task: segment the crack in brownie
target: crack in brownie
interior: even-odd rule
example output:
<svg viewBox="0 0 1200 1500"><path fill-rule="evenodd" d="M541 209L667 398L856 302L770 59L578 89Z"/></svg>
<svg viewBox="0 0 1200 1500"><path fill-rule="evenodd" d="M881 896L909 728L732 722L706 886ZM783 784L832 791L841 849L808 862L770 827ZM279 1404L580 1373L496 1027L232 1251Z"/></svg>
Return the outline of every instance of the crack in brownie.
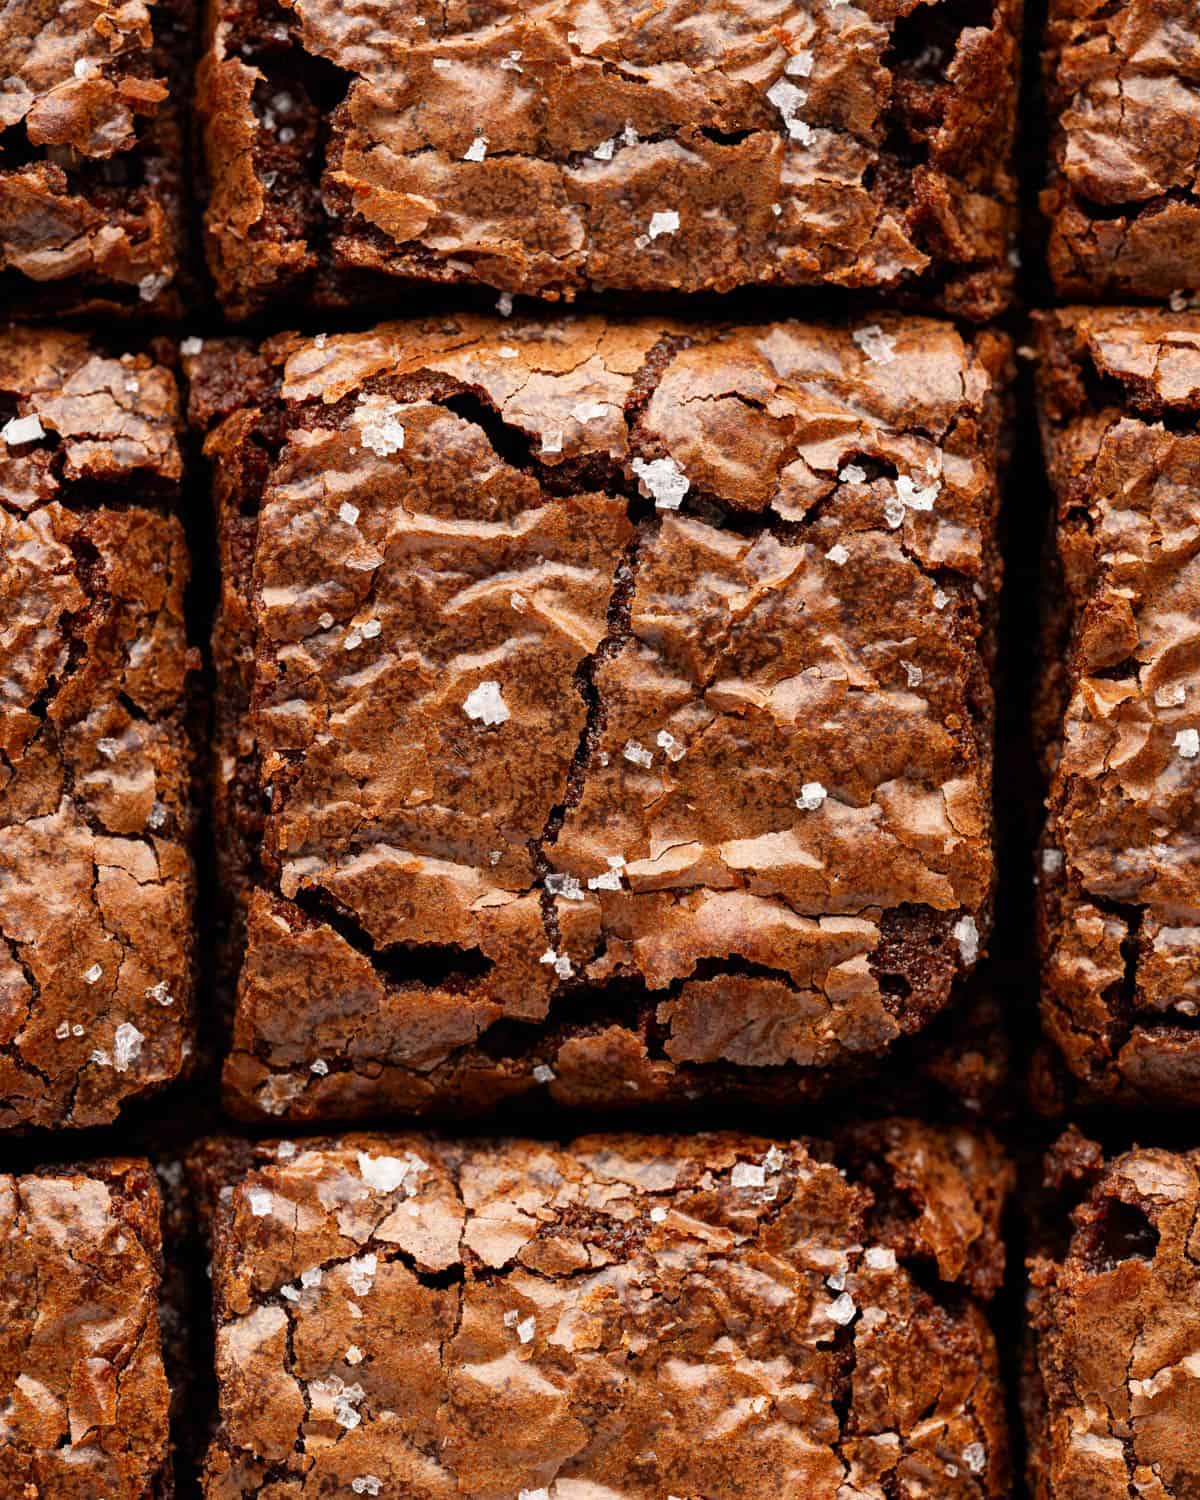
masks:
<svg viewBox="0 0 1200 1500"><path fill-rule="evenodd" d="M1200 984L1196 793L1200 771L1196 686L1198 563L1194 495L1200 475L1200 317L1127 310L1066 310L1040 317L1041 409L1047 467L1057 506L1056 553L1046 589L1050 603L1039 731L1051 780L1039 872L1044 1028L1087 1094L1173 1106L1200 1103Z"/></svg>
<svg viewBox="0 0 1200 1500"><path fill-rule="evenodd" d="M184 193L184 99L189 96L194 22L192 0L139 0L121 5L104 0L49 6L34 0L15 0L5 8L0 43L0 301L26 318L31 312L178 315L183 311L179 285L187 233Z"/></svg>
<svg viewBox="0 0 1200 1500"><path fill-rule="evenodd" d="M569 297L584 288L696 292L756 284L853 288L908 294L975 321L1002 312L1011 295L1015 184L1011 169L1021 0L937 0L913 7L872 0L855 5L756 0L661 5L401 0L386 13L350 17L332 0L213 0L197 91L208 177L207 242L210 265L227 312L238 317L299 297L324 307L387 297L389 280L478 281L512 292Z"/></svg>
<svg viewBox="0 0 1200 1500"><path fill-rule="evenodd" d="M161 1270L160 1195L152 1170L144 1160L90 1162L86 1167L45 1169L23 1176L0 1175L0 1493L14 1500L167 1500L173 1492L169 1465L168 1390L161 1354L158 1313Z"/></svg>
<svg viewBox="0 0 1200 1500"><path fill-rule="evenodd" d="M1004 1270L998 1225L1011 1171L991 1138L895 1120L855 1130L834 1146L729 1135L670 1137L594 1136L565 1147L534 1142L449 1143L412 1135L275 1143L210 1142L192 1161L210 1206L220 1417L203 1476L208 1500L347 1494L444 1500L457 1495L660 1500L668 1494L729 1500L744 1496L935 1494L942 1500L998 1500L1008 1493L1007 1440L994 1343L983 1309Z"/></svg>
<svg viewBox="0 0 1200 1500"><path fill-rule="evenodd" d="M1052 122L1050 170L1041 205L1049 221L1048 261L1057 291L1067 297L1114 299L1146 297L1166 300L1176 294L1200 291L1200 208L1195 185L1200 162L1200 18L1193 0L1051 0L1044 59L1048 106Z"/></svg>
<svg viewBox="0 0 1200 1500"><path fill-rule="evenodd" d="M113 1119L123 1100L179 1076L189 1049L193 965L192 754L185 726L189 657L182 609L188 562L177 506L180 472L178 395L172 373L143 355L112 357L79 333L11 331L0 334L0 591L5 625L0 637L0 1126L89 1126Z"/></svg>
<svg viewBox="0 0 1200 1500"><path fill-rule="evenodd" d="M785 1100L821 1086L837 1064L878 1057L945 1007L986 941L991 898L991 614L1000 571L993 540L1006 341L919 319L838 330L791 323L738 328L582 319L543 323L460 318L348 334L215 345L187 359L195 420L209 427L223 570L216 800L238 990L226 1098L240 1116L352 1117L387 1109L475 1108L545 1085L558 1103L631 1104L729 1087Z"/></svg>
<svg viewBox="0 0 1200 1500"><path fill-rule="evenodd" d="M1100 1147L1071 1130L1059 1142L1048 1157L1046 1180L1052 1208L1042 1229L1051 1242L1030 1263L1028 1307L1030 1330L1023 1394L1029 1442L1029 1477L1032 1500L1185 1500L1200 1492L1200 1458L1196 1422L1200 1383L1200 1271L1196 1250L1197 1215L1200 1210L1200 1161L1196 1153L1137 1147L1106 1162ZM1067 1224L1066 1205L1083 1196Z"/></svg>

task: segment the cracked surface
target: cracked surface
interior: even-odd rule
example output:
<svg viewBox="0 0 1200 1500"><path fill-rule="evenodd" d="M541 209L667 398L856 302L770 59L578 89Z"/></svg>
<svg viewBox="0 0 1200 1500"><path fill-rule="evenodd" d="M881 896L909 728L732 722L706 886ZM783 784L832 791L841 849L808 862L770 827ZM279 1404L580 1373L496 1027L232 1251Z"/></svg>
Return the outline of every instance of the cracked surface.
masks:
<svg viewBox="0 0 1200 1500"><path fill-rule="evenodd" d="M1099 1148L1071 1131L1059 1144L1049 1164L1048 1184L1061 1186L1062 1174L1082 1180L1087 1189L1061 1253L1041 1255L1030 1262L1029 1316L1035 1339L1025 1389L1033 1500L1186 1500L1200 1491L1200 1451L1196 1422L1200 1375L1200 1265L1197 1258L1197 1213L1200 1208L1200 1158L1195 1154L1138 1147L1105 1163Z"/></svg>
<svg viewBox="0 0 1200 1500"><path fill-rule="evenodd" d="M1059 294L1078 297L1167 299L1174 292L1200 290L1200 205L1196 180L1200 165L1200 23L1192 0L1051 0L1044 61L1048 102L1053 125L1049 182L1041 204L1050 221L1049 264Z"/></svg>
<svg viewBox="0 0 1200 1500"><path fill-rule="evenodd" d="M19 427L23 442L0 441L0 589L5 627L0 637L0 1127L89 1125L113 1119L123 1099L178 1076L190 1045L192 968L191 756L184 725L188 656L182 608L187 562L182 525L173 512L180 472L177 392L171 374L144 356L109 357L76 334L9 332L0 337L0 398L18 422L36 418L36 433Z"/></svg>
<svg viewBox="0 0 1200 1500"><path fill-rule="evenodd" d="M1200 468L1195 414L1200 404L1200 317L1147 312L1074 310L1043 317L1039 326L1045 456L1058 507L1056 568L1048 587L1059 602L1047 641L1048 678L1040 728L1051 778L1040 873L1040 918L1044 959L1043 1022L1071 1071L1093 1093L1144 1098L1159 1105L1194 1106L1200 1101L1200 968L1195 947L1200 928L1197 792L1200 764L1190 740L1199 725L1195 666L1199 649L1200 539L1191 501Z"/></svg>
<svg viewBox="0 0 1200 1500"><path fill-rule="evenodd" d="M171 1492L168 1464L168 1389L161 1358L158 1303L161 1268L160 1197L153 1173L146 1161L116 1160L22 1176L0 1175L0 1489L6 1496L72 1500L164 1500Z"/></svg>
<svg viewBox="0 0 1200 1500"><path fill-rule="evenodd" d="M414 1135L276 1144L211 1143L193 1164L213 1202L213 1276L221 1421L204 1470L207 1500L269 1494L276 1500L351 1490L404 1500L530 1496L656 1500L669 1492L725 1500L752 1494L879 1500L883 1495L932 1493L949 1500L1007 1495L1007 1448L992 1336L981 1308L1002 1273L998 1223L1010 1171L991 1139L894 1120L854 1132L836 1147L731 1136L585 1138L566 1148L533 1142L445 1143Z"/></svg>
<svg viewBox="0 0 1200 1500"><path fill-rule="evenodd" d="M558 1102L644 1103L728 1077L791 1096L839 1063L878 1055L941 1010L986 939L991 887L989 619L999 571L993 548L999 378L1008 346L927 321L891 322L873 359L850 335L797 324L705 329L584 319L548 324L467 320L210 350L188 361L198 421L229 411L210 431L226 591L214 648L222 678L217 803L241 965L227 1091L236 1111L303 1118L489 1102L544 1085ZM637 485L651 463L672 464L691 484L681 510L655 508ZM915 508L897 500L914 474L922 488Z"/></svg>
<svg viewBox="0 0 1200 1500"><path fill-rule="evenodd" d="M398 278L489 284L507 291L569 297L582 288L694 292L768 283L904 291L976 321L994 317L1009 301L1015 185L1010 171L1021 0L902 0L833 5L751 0L708 6L681 0L649 8L623 0L492 0L482 5L409 0L348 16L336 0L299 0L280 8L265 0L213 0L198 92L209 179L207 253L226 310L237 317L298 296L322 305L354 304Z"/></svg>
<svg viewBox="0 0 1200 1500"><path fill-rule="evenodd" d="M0 46L0 303L8 310L72 313L132 313L176 317L183 309L176 281L184 248L182 100L187 94L194 10L189 0L73 1L53 7L38 0L16 0L6 7Z"/></svg>

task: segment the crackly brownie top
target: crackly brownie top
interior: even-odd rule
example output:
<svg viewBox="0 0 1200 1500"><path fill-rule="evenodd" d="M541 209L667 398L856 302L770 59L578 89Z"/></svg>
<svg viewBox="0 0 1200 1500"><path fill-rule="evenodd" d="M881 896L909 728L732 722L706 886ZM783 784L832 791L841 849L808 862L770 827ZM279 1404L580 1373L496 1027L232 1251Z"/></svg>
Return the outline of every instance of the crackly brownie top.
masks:
<svg viewBox="0 0 1200 1500"><path fill-rule="evenodd" d="M242 581L253 611L255 772L267 812L241 1001L293 1062L327 1045L315 1077L271 1082L294 1092L350 1057L364 1015L387 1007L399 1032L420 1030L429 1055L470 1038L500 1016L539 1021L554 995L625 979L667 998L674 1056L687 1061L810 1062L881 1046L939 1005L979 949L991 880L989 703L980 658L980 597L992 586L997 342L965 343L951 327L918 320L837 333L797 324L705 330L581 320L541 325L483 320L269 343L259 369L259 404L230 416L208 439L218 470L258 475L227 498L231 516L258 507L253 569ZM706 987L732 964L761 976L742 1012L715 1021ZM198 407L219 399L245 356L216 351L193 362ZM431 982L405 1002L378 961L428 957ZM905 935L920 931L916 969L892 984Z"/></svg>
<svg viewBox="0 0 1200 1500"><path fill-rule="evenodd" d="M201 1161L214 1193L213 1270L222 1423L205 1466L209 1500L257 1495L266 1475L280 1500L328 1491L436 1500L462 1494L659 1499L668 1493L724 1500L751 1493L875 1494L884 1485L958 1498L1006 1494L1006 1448L991 1339L974 1301L945 1289L994 1286L1000 1263L997 1222L1008 1170L989 1140L897 1120L865 1132L846 1147L847 1170L830 1162L827 1149L734 1136L584 1138L568 1148L519 1141L457 1146L417 1136L253 1145L216 1143Z"/></svg>
<svg viewBox="0 0 1200 1500"><path fill-rule="evenodd" d="M152 303L173 276L175 255L166 208L157 201L143 163L135 166L123 159L141 147L147 126L169 97L164 60L155 41L156 5L138 0L71 0L55 7L36 0L15 0L5 8L0 44L0 197L0 266L44 285L78 277L125 284Z"/></svg>
<svg viewBox="0 0 1200 1500"><path fill-rule="evenodd" d="M1166 298L1177 289L1200 289L1200 207L1195 198L1195 181L1200 162L1200 23L1193 0L1122 0L1112 5L1093 0L1053 0L1047 34L1047 81L1055 127L1052 146L1055 173L1045 201L1054 223L1049 260L1061 289L1074 293L1102 292Z"/></svg>
<svg viewBox="0 0 1200 1500"><path fill-rule="evenodd" d="M520 0L468 5L399 0L385 14L348 18L336 0L298 0L286 9L215 3L212 41L199 86L212 186L208 224L215 272L234 309L244 312L264 290L323 261L340 271L477 279L514 291L569 292L580 286L697 290L764 281L882 287L954 273L949 299L970 316L991 316L1006 298L1017 0L997 0L967 26L949 0L914 7L874 0L859 5L738 0L723 4L535 4Z"/></svg>
<svg viewBox="0 0 1200 1500"><path fill-rule="evenodd" d="M190 873L186 845L190 767L182 725L187 652L182 608L186 561L182 527L170 510L180 473L176 387L170 373L144 356L111 357L78 334L11 332L0 337L0 581L4 623L0 650L0 1123L87 1124L111 1117L123 1095L179 1072L188 999Z"/></svg>
<svg viewBox="0 0 1200 1500"><path fill-rule="evenodd" d="M1196 1241L1197 1214L1200 1209L1200 1162L1195 1154L1139 1147L1100 1167L1098 1179L1075 1214L1074 1232L1061 1259L1034 1261L1034 1320L1038 1335L1039 1399L1044 1403L1037 1415L1034 1476L1036 1500L1085 1495L1091 1500L1124 1500L1135 1493L1161 1500L1183 1500L1200 1489L1200 1449L1196 1434L1200 1285Z"/></svg>
<svg viewBox="0 0 1200 1500"><path fill-rule="evenodd" d="M12 1497L45 1496L60 1500L152 1500L167 1493L165 1468L168 1452L168 1392L160 1351L158 1308L161 1245L158 1188L145 1161L123 1160L21 1176L0 1175L0 1492Z"/></svg>
<svg viewBox="0 0 1200 1500"><path fill-rule="evenodd" d="M1046 317L1042 325L1042 381L1048 464L1058 503L1058 549L1070 624L1042 879L1049 898L1050 988L1066 1007L1055 1025L1077 1068L1177 1094L1200 1083L1200 1062L1181 1030L1200 1012L1200 967L1196 946L1200 907L1196 801L1200 774L1200 713L1194 669L1200 637L1200 563L1196 557L1194 495L1200 479L1200 317L1145 311L1071 311Z"/></svg>

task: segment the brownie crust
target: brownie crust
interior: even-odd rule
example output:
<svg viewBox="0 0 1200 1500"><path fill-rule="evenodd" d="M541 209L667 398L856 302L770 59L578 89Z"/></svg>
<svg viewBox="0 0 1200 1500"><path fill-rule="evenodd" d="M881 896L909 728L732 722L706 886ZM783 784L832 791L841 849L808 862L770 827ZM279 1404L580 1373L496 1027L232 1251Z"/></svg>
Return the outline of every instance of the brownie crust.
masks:
<svg viewBox="0 0 1200 1500"><path fill-rule="evenodd" d="M0 52L0 310L27 318L34 314L179 316L187 283L184 191L184 110L194 52L195 8L190 0L155 0L124 6L100 0L49 7L36 0L15 0L6 9Z"/></svg>
<svg viewBox="0 0 1200 1500"><path fill-rule="evenodd" d="M112 357L76 333L12 331L0 335L0 398L9 414L0 424L0 588L4 618L0 660L0 1126L85 1126L112 1120L124 1099L178 1076L190 1046L193 965L192 754L185 725L190 661L182 609L188 559L177 507L180 472L178 395L172 374L143 355Z"/></svg>
<svg viewBox="0 0 1200 1500"><path fill-rule="evenodd" d="M173 1493L169 1466L168 1389L162 1361L159 1325L161 1266L160 1196L152 1169L145 1160L111 1160L17 1176L0 1174L0 1493L15 1500L98 1500L166 1500Z"/></svg>
<svg viewBox="0 0 1200 1500"><path fill-rule="evenodd" d="M725 291L749 284L850 288L907 295L973 320L992 319L1010 300L1015 186L1011 170L1021 0L994 0L967 26L951 0L899 8L889 0L804 8L754 0L722 4L537 6L525 0L466 5L400 0L370 26L349 25L335 0L301 0L283 9L265 0L212 0L197 94L209 179L206 224L208 259L227 313L238 318L297 298L325 308L386 296L388 281L483 282L504 291L568 298L583 289L665 292Z"/></svg>
<svg viewBox="0 0 1200 1500"><path fill-rule="evenodd" d="M1049 775L1048 811L1038 869L1044 1028L1087 1096L1193 1109L1200 1101L1200 966L1196 942L1200 913L1197 804L1200 759L1194 667L1200 585L1191 497L1200 481L1200 317L1143 311L1077 309L1042 315L1039 326L1041 411L1046 461L1057 509L1055 555L1047 591L1053 603L1047 627L1046 676L1038 728Z"/></svg>
<svg viewBox="0 0 1200 1500"><path fill-rule="evenodd" d="M1194 186L1200 162L1200 17L1192 0L1051 0L1043 62L1051 130L1049 174L1041 205L1049 223L1048 262L1057 293L1068 298L1117 300L1147 298L1165 301L1174 294L1200 292L1200 203Z"/></svg>
<svg viewBox="0 0 1200 1500"><path fill-rule="evenodd" d="M1083 1196L1061 1250L1036 1256L1030 1263L1029 1322L1034 1340L1023 1394L1029 1438L1029 1479L1033 1500L1124 1500L1135 1494L1161 1500L1183 1500L1200 1492L1200 1445L1195 1417L1198 1396L1195 1351L1200 1331L1200 1294L1194 1244L1196 1216L1200 1206L1200 1160L1196 1153L1137 1147L1106 1163L1099 1146L1070 1131L1050 1155L1047 1177L1052 1193Z"/></svg>
<svg viewBox="0 0 1200 1500"><path fill-rule="evenodd" d="M944 1009L986 942L992 884L990 618L999 576L993 536L1005 342L918 319L843 331L788 324L739 329L577 319L545 324L460 319L385 326L365 334L213 346L188 360L195 418L208 426L223 557L217 807L237 990L226 1099L236 1114L304 1119L430 1108L482 1109L510 1094L546 1087L556 1102L611 1105L687 1097L706 1086L792 1099L840 1064L879 1055Z"/></svg>
<svg viewBox="0 0 1200 1500"><path fill-rule="evenodd" d="M212 1206L213 1287L221 1420L203 1473L207 1500L247 1500L266 1491L282 1500L321 1490L395 1497L618 1495L653 1500L670 1493L709 1498L927 1492L949 1500L1008 1495L1007 1445L993 1340L982 1308L1003 1270L998 1224L1010 1170L992 1140L893 1119L830 1147L729 1135L670 1137L594 1136L564 1147L534 1142L448 1143L414 1135L257 1144L214 1142L193 1163Z"/></svg>

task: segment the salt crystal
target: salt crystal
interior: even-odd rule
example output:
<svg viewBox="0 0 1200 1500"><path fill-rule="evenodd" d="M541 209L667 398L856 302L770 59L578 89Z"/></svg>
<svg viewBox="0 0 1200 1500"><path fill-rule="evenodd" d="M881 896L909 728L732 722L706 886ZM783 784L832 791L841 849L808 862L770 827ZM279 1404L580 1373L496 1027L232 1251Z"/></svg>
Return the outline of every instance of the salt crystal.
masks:
<svg viewBox="0 0 1200 1500"><path fill-rule="evenodd" d="M310 1064L310 1071L319 1076L324 1076L328 1074L329 1070L328 1063L323 1059L318 1058Z"/></svg>
<svg viewBox="0 0 1200 1500"><path fill-rule="evenodd" d="M556 1075L553 1069L544 1064L537 1064L532 1071L532 1076L535 1082L541 1084L545 1084L554 1081Z"/></svg>
<svg viewBox="0 0 1200 1500"><path fill-rule="evenodd" d="M10 419L0 431L0 435L9 446L17 445L40 440L45 436L45 431L37 414Z"/></svg>
<svg viewBox="0 0 1200 1500"><path fill-rule="evenodd" d="M68 1022L64 1021L59 1024L55 1031L55 1035L57 1039L62 1040L68 1038L70 1034L70 1026Z"/></svg>
<svg viewBox="0 0 1200 1500"><path fill-rule="evenodd" d="M335 622L334 617L328 612L323 612L318 618L318 625L324 630L328 630L332 628Z"/></svg>
<svg viewBox="0 0 1200 1500"><path fill-rule="evenodd" d="M668 456L654 459L648 462L640 458L633 458L632 471L638 476L642 492L653 498L660 509L678 509L690 488L690 482L674 459Z"/></svg>
<svg viewBox="0 0 1200 1500"><path fill-rule="evenodd" d="M1058 849L1049 848L1042 850L1041 859L1042 869L1048 873L1055 873L1062 869L1064 864L1064 856L1062 851Z"/></svg>
<svg viewBox="0 0 1200 1500"><path fill-rule="evenodd" d="M766 1170L772 1173L776 1173L782 1168L786 1159L782 1150L776 1146L772 1145L765 1154L763 1163Z"/></svg>
<svg viewBox="0 0 1200 1500"><path fill-rule="evenodd" d="M808 77L812 75L814 59L812 51L805 49L799 49L788 59L785 65L785 73L794 76Z"/></svg>
<svg viewBox="0 0 1200 1500"><path fill-rule="evenodd" d="M506 345L501 345L498 350L498 356L502 359L509 360L519 358L519 351L512 346Z"/></svg>
<svg viewBox="0 0 1200 1500"><path fill-rule="evenodd" d="M381 622L376 618L371 618L363 623L361 627L361 634L364 639L372 639L380 635L382 627Z"/></svg>
<svg viewBox="0 0 1200 1500"><path fill-rule="evenodd" d="M670 732L664 729L658 732L656 739L657 745L664 750L669 761L676 762L683 758L686 753L686 747L679 743Z"/></svg>
<svg viewBox="0 0 1200 1500"><path fill-rule="evenodd" d="M793 125L800 123L794 118L807 101L808 96L806 91L801 89L784 77L780 77L766 92L766 97L779 112L791 135L793 131Z"/></svg>
<svg viewBox="0 0 1200 1500"><path fill-rule="evenodd" d="M301 1274L300 1280L303 1287L307 1289L315 1289L323 1283L323 1272L320 1266L306 1268Z"/></svg>
<svg viewBox="0 0 1200 1500"><path fill-rule="evenodd" d="M885 333L879 325L870 324L854 331L852 335L853 341L863 352L870 362L885 365L895 361L895 338Z"/></svg>
<svg viewBox="0 0 1200 1500"><path fill-rule="evenodd" d="M844 545L837 543L826 554L826 558L840 568L848 561L850 554Z"/></svg>
<svg viewBox="0 0 1200 1500"><path fill-rule="evenodd" d="M761 1187L765 1185L765 1168L760 1164L738 1162L732 1169L730 1181L733 1188Z"/></svg>
<svg viewBox="0 0 1200 1500"><path fill-rule="evenodd" d="M259 1188L251 1188L248 1193L248 1200L251 1213L253 1217L266 1217L272 1210L273 1196L269 1191Z"/></svg>
<svg viewBox="0 0 1200 1500"><path fill-rule="evenodd" d="M349 1260L346 1264L347 1278L352 1291L359 1296L365 1296L371 1291L378 1266L377 1256L373 1253L367 1253L360 1257Z"/></svg>
<svg viewBox="0 0 1200 1500"><path fill-rule="evenodd" d="M822 806L828 795L823 785L818 781L812 781L802 785L800 796L795 799L797 807L805 811L815 811Z"/></svg>
<svg viewBox="0 0 1200 1500"><path fill-rule="evenodd" d="M463 709L468 717L490 726L504 723L511 717L510 711L504 701L500 684L493 680L486 680L477 685L464 700Z"/></svg>
<svg viewBox="0 0 1200 1500"><path fill-rule="evenodd" d="M385 398L368 396L360 398L354 417L363 446L383 457L390 456L402 450L405 444L405 428L396 418L403 409L400 404Z"/></svg>
<svg viewBox="0 0 1200 1500"><path fill-rule="evenodd" d="M622 752L624 759L645 768L652 766L653 754L638 742L632 739L626 742Z"/></svg>
<svg viewBox="0 0 1200 1500"><path fill-rule="evenodd" d="M873 1246L867 1249L865 1256L865 1263L869 1268L877 1270L894 1270L897 1265L897 1259L894 1251L889 1248Z"/></svg>
<svg viewBox="0 0 1200 1500"><path fill-rule="evenodd" d="M857 465L851 464L843 467L837 476L840 482L851 484L864 484L867 480L866 470Z"/></svg>
<svg viewBox="0 0 1200 1500"><path fill-rule="evenodd" d="M588 889L595 890L618 891L622 889L622 877L618 870L611 869L597 876L590 877L587 882Z"/></svg>
<svg viewBox="0 0 1200 1500"><path fill-rule="evenodd" d="M180 352L185 356L196 356L202 352L204 345L204 339L194 336L188 336L181 341Z"/></svg>
<svg viewBox="0 0 1200 1500"><path fill-rule="evenodd" d="M604 416L608 408L606 403L591 401L587 401L576 404L571 410L571 414L577 422L584 424L598 419Z"/></svg>
<svg viewBox="0 0 1200 1500"><path fill-rule="evenodd" d="M1154 700L1158 707L1170 707L1182 705L1186 697L1186 689L1181 683L1170 686L1161 686L1155 690Z"/></svg>
<svg viewBox="0 0 1200 1500"><path fill-rule="evenodd" d="M502 292L499 297L496 304L496 309L500 315L507 318L512 315L513 307L513 294L509 292Z"/></svg>
<svg viewBox="0 0 1200 1500"><path fill-rule="evenodd" d="M842 1326L848 1325L854 1318L856 1311L856 1306L850 1294L844 1292L831 1304L825 1310L828 1318Z"/></svg>
<svg viewBox="0 0 1200 1500"><path fill-rule="evenodd" d="M652 1222L661 1223L667 1219L668 1215L668 1211L665 1207L657 1206L651 1209L649 1216Z"/></svg>
<svg viewBox="0 0 1200 1500"><path fill-rule="evenodd" d="M154 831L160 830L165 824L167 820L167 809L159 802L155 802L147 815L147 826Z"/></svg>
<svg viewBox="0 0 1200 1500"><path fill-rule="evenodd" d="M578 878L570 874L555 872L546 876L544 882L545 888L549 894L573 901L582 901L584 897L583 888Z"/></svg>
<svg viewBox="0 0 1200 1500"><path fill-rule="evenodd" d="M1177 733L1173 742L1181 757L1189 760L1195 758L1200 752L1200 733L1194 727L1181 730Z"/></svg>
<svg viewBox="0 0 1200 1500"><path fill-rule="evenodd" d="M603 161L608 161L613 158L617 140L613 137L603 141L595 147L592 154L594 158Z"/></svg>
<svg viewBox="0 0 1200 1500"><path fill-rule="evenodd" d="M919 666L907 661L902 661L901 665L905 671L908 687L915 687L920 686L923 680L923 671Z"/></svg>
<svg viewBox="0 0 1200 1500"><path fill-rule="evenodd" d="M133 1024L126 1021L117 1026L114 1036L114 1068L119 1072L125 1072L140 1055L144 1041L144 1034Z"/></svg>
<svg viewBox="0 0 1200 1500"><path fill-rule="evenodd" d="M516 1324L516 1331L521 1344L531 1343L535 1335L536 1323L535 1317L531 1316Z"/></svg>
<svg viewBox="0 0 1200 1500"><path fill-rule="evenodd" d="M940 589L935 589L932 600L935 609L939 611L943 610L949 601L949 595Z"/></svg>
<svg viewBox="0 0 1200 1500"><path fill-rule="evenodd" d="M897 496L905 506L914 510L927 512L931 511L941 488L940 482L935 482L924 488L918 488L910 476L900 474L896 481Z"/></svg>
<svg viewBox="0 0 1200 1500"><path fill-rule="evenodd" d="M482 162L485 158L489 139L483 135L477 135L470 146L464 154L463 161Z"/></svg>
<svg viewBox="0 0 1200 1500"><path fill-rule="evenodd" d="M351 1488L354 1493L375 1496L380 1494L382 1486L382 1479L372 1474L365 1474L354 1478L351 1482Z"/></svg>
<svg viewBox="0 0 1200 1500"><path fill-rule="evenodd" d="M167 284L170 278L164 273L150 273L140 279L138 283L139 296L141 300L148 302L154 301Z"/></svg>
<svg viewBox="0 0 1200 1500"><path fill-rule="evenodd" d="M77 1023L72 1025L71 1029L71 1033L74 1038L82 1038L85 1034L85 1029L83 1025Z"/></svg>
<svg viewBox="0 0 1200 1500"><path fill-rule="evenodd" d="M111 761L116 759L121 750L121 744L119 740L107 737L102 737L97 742L97 749L105 758Z"/></svg>
<svg viewBox="0 0 1200 1500"><path fill-rule="evenodd" d="M976 1441L966 1446L962 1451L962 1457L965 1464L972 1473L978 1474L983 1472L986 1466L987 1456L985 1446L980 1442Z"/></svg>
<svg viewBox="0 0 1200 1500"><path fill-rule="evenodd" d="M501 60L500 67L503 70L519 72L523 71L519 65L519 61L523 55L521 50L513 50L508 53L507 57Z"/></svg>
<svg viewBox="0 0 1200 1500"><path fill-rule="evenodd" d="M360 517L360 512L359 508L350 502L346 501L339 506L338 514L340 519L348 525L355 525Z"/></svg>
<svg viewBox="0 0 1200 1500"><path fill-rule="evenodd" d="M364 1355L360 1347L352 1344L347 1349L344 1357L346 1363L352 1365L357 1365L362 1362Z"/></svg>
<svg viewBox="0 0 1200 1500"><path fill-rule="evenodd" d="M952 929L952 934L958 944L963 961L968 964L972 964L976 961L979 951L979 933L974 917L965 915L957 920Z"/></svg>
<svg viewBox="0 0 1200 1500"><path fill-rule="evenodd" d="M674 234L680 228L680 218L678 212L673 210L655 212L651 217L648 227L648 235L651 241L662 235Z"/></svg>
<svg viewBox="0 0 1200 1500"><path fill-rule="evenodd" d="M87 984L92 985L99 981L103 974L103 968L99 963L95 963L84 972L82 977Z"/></svg>
<svg viewBox="0 0 1200 1500"><path fill-rule="evenodd" d="M361 1151L357 1153L358 1170L364 1182L377 1191L386 1193L391 1192L403 1184L410 1170L410 1161L394 1156L373 1156Z"/></svg>
<svg viewBox="0 0 1200 1500"><path fill-rule="evenodd" d="M298 1290L291 1286L284 1286L280 1289L282 1297L292 1303L298 1303L300 1300L300 1294Z"/></svg>
<svg viewBox="0 0 1200 1500"><path fill-rule="evenodd" d="M85 80L96 77L101 70L99 65L95 60L87 58L79 58L74 61L73 70L74 76L78 79Z"/></svg>
<svg viewBox="0 0 1200 1500"><path fill-rule="evenodd" d="M898 529L903 522L905 515L905 508L900 498L893 498L886 501L884 505L884 517L890 529Z"/></svg>

